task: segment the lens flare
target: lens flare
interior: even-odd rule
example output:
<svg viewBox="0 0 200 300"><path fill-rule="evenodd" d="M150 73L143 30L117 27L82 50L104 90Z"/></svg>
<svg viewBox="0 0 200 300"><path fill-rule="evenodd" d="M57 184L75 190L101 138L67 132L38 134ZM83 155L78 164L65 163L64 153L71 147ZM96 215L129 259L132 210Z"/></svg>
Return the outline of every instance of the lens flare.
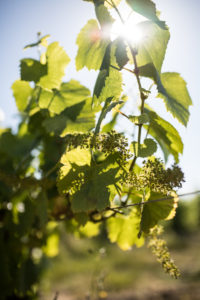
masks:
<svg viewBox="0 0 200 300"><path fill-rule="evenodd" d="M124 24L117 18L112 27L111 36L112 40L116 39L117 37L121 37L125 39L129 42L136 45L141 42L144 37L144 33L139 25L139 23L140 23L147 20L146 18L128 9L127 5L125 6L122 5L121 8L122 13L125 18L124 17L125 22Z"/></svg>
<svg viewBox="0 0 200 300"><path fill-rule="evenodd" d="M143 33L142 31L137 24L134 24L130 22L123 24L118 21L117 21L113 24L112 33L112 38L113 40L118 37L121 37L134 44L138 44L143 38Z"/></svg>

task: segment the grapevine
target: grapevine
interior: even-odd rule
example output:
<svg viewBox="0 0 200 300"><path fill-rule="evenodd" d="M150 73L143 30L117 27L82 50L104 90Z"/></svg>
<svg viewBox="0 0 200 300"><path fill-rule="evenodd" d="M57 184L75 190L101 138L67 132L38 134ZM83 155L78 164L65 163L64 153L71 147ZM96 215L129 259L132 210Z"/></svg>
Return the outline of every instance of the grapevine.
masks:
<svg viewBox="0 0 200 300"><path fill-rule="evenodd" d="M8 128L0 129L0 243L2 251L0 263L3 271L2 292L2 300L15 295L19 299L33 299L37 293L36 283L39 279L39 274L46 258L58 255L59 250L52 251L51 246L52 239L58 245L59 237L58 222L64 222L67 232L88 236L97 235L101 232L100 224L104 223L109 240L125 251L135 246L140 247L149 239L148 245L166 272L176 278L180 275L178 269L170 256L166 242L157 237L161 233L159 222L174 218L178 202L177 191L184 181L184 175L178 164L180 155L183 151L183 143L177 129L149 106L152 94L144 79L148 78L156 88L156 95L165 105L167 111L183 125L187 126L189 118L189 107L192 103L184 79L176 72L162 72L162 66L170 35L168 26L160 18L153 1L127 0L85 0L94 5L96 19L91 19L81 30L76 41L78 48L75 64L78 71L85 67L89 70L97 70L98 74L93 92L73 78L67 82L62 81L65 71L70 59L58 42L48 43L49 35L39 36L38 41L26 46L25 49L41 46L46 47L39 59L25 58L20 61L20 79L15 81L12 86L13 94L21 119L16 134ZM139 44L124 36L112 37L112 29L116 18L126 27L126 20L120 10L120 2L128 6L132 14L140 14L144 19L138 26L144 33L145 37ZM137 111L127 113L127 104L134 100L124 94L126 82L122 81L124 72L128 72L135 83L140 103ZM120 129L125 117L136 134L130 135ZM170 168L165 165L169 157L173 157L174 163ZM28 274L33 274L22 287L20 282ZM34 254L39 248L42 254L38 262ZM163 156L158 156L158 149L162 150Z"/></svg>

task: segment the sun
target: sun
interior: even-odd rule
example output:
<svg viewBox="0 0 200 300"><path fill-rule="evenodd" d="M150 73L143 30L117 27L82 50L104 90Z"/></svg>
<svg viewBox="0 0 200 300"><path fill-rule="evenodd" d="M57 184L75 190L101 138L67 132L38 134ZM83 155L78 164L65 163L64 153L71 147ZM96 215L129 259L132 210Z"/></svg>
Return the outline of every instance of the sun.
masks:
<svg viewBox="0 0 200 300"><path fill-rule="evenodd" d="M143 33L139 26L130 22L127 22L124 24L117 20L113 25L112 31L112 35L113 39L118 38L116 37L121 37L125 39L133 44L137 44L141 41L143 37Z"/></svg>
<svg viewBox="0 0 200 300"><path fill-rule="evenodd" d="M141 29L139 25L140 22L146 21L146 18L138 14L127 8L127 5L121 7L120 10L123 14L125 22L124 24L117 18L112 27L111 36L112 40L116 39L117 37L121 37L125 39L129 42L136 45L141 42L144 37L144 33Z"/></svg>

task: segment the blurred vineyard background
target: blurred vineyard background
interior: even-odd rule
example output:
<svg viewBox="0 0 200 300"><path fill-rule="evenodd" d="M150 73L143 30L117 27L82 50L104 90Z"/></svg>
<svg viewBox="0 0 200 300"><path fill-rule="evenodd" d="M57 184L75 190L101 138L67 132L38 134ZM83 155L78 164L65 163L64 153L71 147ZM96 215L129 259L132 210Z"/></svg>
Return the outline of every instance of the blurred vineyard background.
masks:
<svg viewBox="0 0 200 300"><path fill-rule="evenodd" d="M73 300L108 299L124 300L139 299L179 299L183 300L200 299L200 196L190 199L180 201L179 208L178 207L176 218L167 224L163 223L165 230L164 236L167 241L171 254L181 271L181 275L180 279L174 280L164 273L160 265L156 261L150 250L146 247L138 249L135 246L132 250L125 252L121 250L115 245L110 244L106 238L106 234L88 239L75 238L66 233L64 224L60 224L57 230L61 231L61 240L59 244L60 254L56 256L50 261L46 261L48 267L41 279L40 290L40 295L41 299ZM56 240L51 245L51 251L56 253L57 249Z"/></svg>

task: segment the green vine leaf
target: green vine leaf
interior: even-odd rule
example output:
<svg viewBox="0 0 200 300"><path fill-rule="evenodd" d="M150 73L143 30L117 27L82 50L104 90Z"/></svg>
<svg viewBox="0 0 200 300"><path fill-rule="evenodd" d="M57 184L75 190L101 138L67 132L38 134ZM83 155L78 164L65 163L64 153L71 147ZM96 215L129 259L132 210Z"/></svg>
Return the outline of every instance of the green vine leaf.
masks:
<svg viewBox="0 0 200 300"><path fill-rule="evenodd" d="M57 256L59 253L59 238L58 233L54 233L56 232L52 233L48 236L48 237L46 241L46 243L43 247L43 251L47 257L52 257L50 258Z"/></svg>
<svg viewBox="0 0 200 300"><path fill-rule="evenodd" d="M157 71L160 73L163 62L165 56L166 50L170 36L169 30L163 30L156 25L150 21L146 21L139 24L138 26L144 34L144 38L139 45L138 48L137 62L139 67L143 66L147 64L153 64Z"/></svg>
<svg viewBox="0 0 200 300"><path fill-rule="evenodd" d="M33 90L30 86L30 85L27 81L17 80L13 83L12 88L13 92L13 96L15 97L16 104L19 111L23 112L27 108L30 98L32 94Z"/></svg>
<svg viewBox="0 0 200 300"><path fill-rule="evenodd" d="M94 108L96 109L92 109L91 104L92 100L91 98L87 98L87 99L72 106L67 108L58 115L55 116L44 120L43 125L46 128L47 132L53 132L57 135L64 136L67 134L77 132L85 132L89 131L95 127L95 113L101 108L99 107Z"/></svg>
<svg viewBox="0 0 200 300"><path fill-rule="evenodd" d="M96 20L91 19L88 22L82 29L79 34L76 42L78 46L78 52L76 58L76 69L79 70L86 66L89 70L92 69L96 70L100 69L104 56L107 47L110 41L106 38L103 37L103 32L99 29L98 24Z"/></svg>
<svg viewBox="0 0 200 300"><path fill-rule="evenodd" d="M126 0L127 4L136 12L142 15L156 24L161 28L164 29L166 29L166 25L164 21L160 21L160 20L157 15L156 6L154 2L150 0Z"/></svg>
<svg viewBox="0 0 200 300"><path fill-rule="evenodd" d="M186 86L186 83L182 77L177 73L173 73L165 72L167 73L162 73L160 79L162 80L157 84L158 90L158 97L163 99L165 103L167 110L180 122L185 126L186 126L189 118L189 111L188 109L191 104L192 106L192 102Z"/></svg>
<svg viewBox="0 0 200 300"><path fill-rule="evenodd" d="M47 89L59 89L62 81L62 79L65 74L65 69L68 64L70 61L70 59L64 50L59 44L58 42L53 42L48 46L46 54L47 60L47 65L48 73L40 78L39 84L42 88Z"/></svg>
<svg viewBox="0 0 200 300"><path fill-rule="evenodd" d="M71 167L72 164L76 164L78 166L83 166L87 165L90 166L91 164L91 154L89 150L87 149L81 149L77 148L79 149L74 149L68 152L66 150L66 153L61 157L61 161L60 161L64 166L65 167L61 170L63 171L64 170L65 175L70 171Z"/></svg>
<svg viewBox="0 0 200 300"><path fill-rule="evenodd" d="M21 161L22 157L28 153L32 150L31 142L34 137L35 139L35 136L28 134L22 134L17 136L17 135L12 134L11 130L7 129L0 131L0 151L1 155L4 154L12 161L14 162Z"/></svg>
<svg viewBox="0 0 200 300"><path fill-rule="evenodd" d="M25 50L29 48L35 47L39 45L41 45L45 47L46 45L47 47L47 39L51 36L49 35L50 34L46 35L41 38L40 39L38 42L29 44L24 47L24 51Z"/></svg>
<svg viewBox="0 0 200 300"><path fill-rule="evenodd" d="M135 124L139 125L140 124L144 124L149 123L149 117L147 113L144 113L138 116L130 115L129 114L128 119Z"/></svg>
<svg viewBox="0 0 200 300"><path fill-rule="evenodd" d="M101 65L99 74L95 84L93 95L93 100L97 98L99 98L103 88L104 88L106 79L109 75L109 71L111 56L111 49L112 43L109 43L106 49L105 54L103 58L102 64ZM110 98L109 96L108 98Z"/></svg>
<svg viewBox="0 0 200 300"><path fill-rule="evenodd" d="M103 132L108 132L114 129L115 125L116 125L118 116L119 116L119 112L117 111L113 111L112 117L111 121L103 126L102 131ZM120 104L119 104L118 108L120 111L125 104L127 100L127 96L126 95L122 95L122 97L121 98L123 102Z"/></svg>
<svg viewBox="0 0 200 300"><path fill-rule="evenodd" d="M100 164L96 165L93 164L90 150L82 149L77 148L64 154L60 162L65 165L60 169L58 176L57 184L60 194L70 193L72 201L72 208L74 212L87 212L94 209L101 210L105 209L109 205L109 201L110 195L109 186L115 183L118 179L116 178L119 168L113 165L108 163L109 157L104 161Z"/></svg>
<svg viewBox="0 0 200 300"><path fill-rule="evenodd" d="M106 116L108 112L109 112L115 107L118 105L122 104L124 102L122 101L115 101L110 104L111 100L112 102L112 97L107 99L106 99L105 103L98 120L95 130L95 134L99 133L101 124L103 120Z"/></svg>
<svg viewBox="0 0 200 300"><path fill-rule="evenodd" d="M98 76L94 91L93 99L93 103L96 105L103 102L108 98L113 97L113 99L116 99L120 97L122 90L122 77L120 72L114 69L110 68L109 71L109 76L107 71L105 70L100 71L99 76ZM97 97L97 91L101 91L99 97Z"/></svg>
<svg viewBox="0 0 200 300"><path fill-rule="evenodd" d="M115 40L114 43L116 46L116 53L115 51L116 60L118 67L121 69L127 64L129 60L127 52L127 46L125 42L122 38L119 38Z"/></svg>
<svg viewBox="0 0 200 300"><path fill-rule="evenodd" d="M138 246L139 247L143 245L144 241L143 237L142 236L139 240L138 235L138 234L140 226L140 214L136 208L133 208L129 216L119 215L115 216L115 218L111 218L107 221L107 225L108 237L112 243L117 242L118 246L123 250L128 250L134 245Z"/></svg>
<svg viewBox="0 0 200 300"><path fill-rule="evenodd" d="M157 113L152 110L149 106L145 105L144 111L148 114L150 120L150 124L149 126L145 125L144 127L147 129L149 134L154 137L159 144L164 154L166 162L170 153L173 155L176 162L180 161L179 160L179 153L183 153L183 144L180 136L177 130L168 122L160 117Z"/></svg>
<svg viewBox="0 0 200 300"><path fill-rule="evenodd" d="M111 27L114 20L111 16L108 10L104 5L103 3L99 1L100 2L95 1L95 10L96 16L100 24L102 29L105 28L106 31L109 32L109 30Z"/></svg>
<svg viewBox="0 0 200 300"><path fill-rule="evenodd" d="M156 225L157 225L159 221L164 220L168 220L174 217L175 215L177 206L178 198L175 192L171 192L172 199L161 201L150 203L148 203L148 201L162 198L163 196L162 194L154 193L152 192L146 204L145 203L143 209L142 213L141 226L141 230L146 233L148 233L150 228L152 228Z"/></svg>
<svg viewBox="0 0 200 300"><path fill-rule="evenodd" d="M137 142L133 142L131 145L131 151L138 157L147 157L153 155L157 150L157 146L156 142L153 139L148 138L144 139L144 144L140 144L140 147Z"/></svg>
<svg viewBox="0 0 200 300"><path fill-rule="evenodd" d="M113 100L118 99L120 96L122 92L122 76L118 69L115 56L116 46L116 45L109 44L106 51L101 67L100 71L95 84L93 95L93 101L94 105L98 105L98 104L103 102L107 99L113 97Z"/></svg>
<svg viewBox="0 0 200 300"><path fill-rule="evenodd" d="M49 111L54 113L59 114L64 110L69 107L79 103L81 102L90 96L90 90L85 87L75 80L70 80L69 82L61 84L60 90L53 91L49 91L44 89L43 88L40 94L39 101L39 105L41 109L47 108Z"/></svg>
<svg viewBox="0 0 200 300"><path fill-rule="evenodd" d="M26 81L34 81L35 83L39 82L39 81L41 77L46 75L48 71L47 69L47 65L46 64L44 65L42 64L37 60L29 58L25 58L20 61L20 68L21 80Z"/></svg>
<svg viewBox="0 0 200 300"><path fill-rule="evenodd" d="M80 227L79 230L78 230L81 236L88 237L90 238L96 236L100 233L100 223L87 222L85 225Z"/></svg>
<svg viewBox="0 0 200 300"><path fill-rule="evenodd" d="M189 107L192 103L187 87L186 83L182 77L177 73L173 73L167 72L160 75L159 74L154 65L150 63L139 68L139 75L153 79L157 87L158 93L157 97L163 99L166 107L169 112L181 123L186 127L188 122L190 113L189 112Z"/></svg>
<svg viewBox="0 0 200 300"><path fill-rule="evenodd" d="M146 63L148 64L143 65L138 68L139 70L140 77L141 76L146 77L151 79L157 84L160 80L159 72L156 69L153 63Z"/></svg>

